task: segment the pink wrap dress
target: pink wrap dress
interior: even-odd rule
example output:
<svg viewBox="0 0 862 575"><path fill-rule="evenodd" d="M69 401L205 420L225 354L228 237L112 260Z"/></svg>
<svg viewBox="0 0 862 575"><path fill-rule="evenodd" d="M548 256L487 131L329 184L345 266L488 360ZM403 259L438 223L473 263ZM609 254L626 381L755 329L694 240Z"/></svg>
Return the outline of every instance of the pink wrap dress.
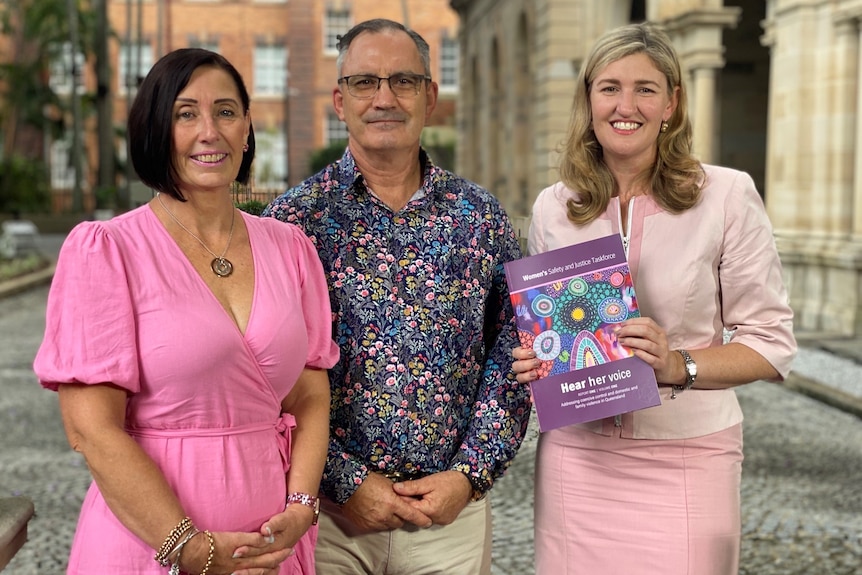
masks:
<svg viewBox="0 0 862 575"><path fill-rule="evenodd" d="M48 302L46 333L33 367L43 387L56 390L60 383L96 384L109 382L128 391L126 429L160 468L192 521L201 529L257 532L265 521L284 509L293 415L281 413L281 405L304 366L327 369L337 361L338 349L331 338L331 314L325 279L315 248L297 227L268 218L262 219L243 213L252 250L255 276L252 308L246 332L242 333L147 205L105 222L85 222L73 229L62 248ZM153 560L154 551L124 527L111 512L94 481L85 497L71 551L68 573L163 574L167 571ZM281 574L313 574L313 548L317 528L312 528L297 545L296 554L282 565Z"/></svg>

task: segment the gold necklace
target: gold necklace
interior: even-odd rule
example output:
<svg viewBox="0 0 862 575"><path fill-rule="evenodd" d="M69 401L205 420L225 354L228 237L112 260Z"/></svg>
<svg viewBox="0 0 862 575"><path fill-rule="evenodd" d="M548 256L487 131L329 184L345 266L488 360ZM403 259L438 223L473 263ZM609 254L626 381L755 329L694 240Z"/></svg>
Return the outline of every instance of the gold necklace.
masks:
<svg viewBox="0 0 862 575"><path fill-rule="evenodd" d="M228 250L231 243L234 226L236 209L232 213L232 218L228 241L226 246L221 255L218 255L208 248L208 247L199 237L194 234L175 217L162 201L160 197L160 192L157 192L156 197L161 206L171 218L175 222L187 233L199 242L214 258L211 262L211 268L215 275L221 278L230 276L233 272L233 266L231 262L224 257Z"/></svg>

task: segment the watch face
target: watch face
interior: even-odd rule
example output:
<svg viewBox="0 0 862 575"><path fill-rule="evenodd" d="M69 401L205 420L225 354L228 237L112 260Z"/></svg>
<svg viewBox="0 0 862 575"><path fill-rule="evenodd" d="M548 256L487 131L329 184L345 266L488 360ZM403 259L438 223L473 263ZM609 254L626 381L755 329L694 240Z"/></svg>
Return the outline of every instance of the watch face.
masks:
<svg viewBox="0 0 862 575"><path fill-rule="evenodd" d="M684 365L686 373L686 378L685 387L690 388L694 384L697 374L697 365L686 350L678 350L684 361Z"/></svg>

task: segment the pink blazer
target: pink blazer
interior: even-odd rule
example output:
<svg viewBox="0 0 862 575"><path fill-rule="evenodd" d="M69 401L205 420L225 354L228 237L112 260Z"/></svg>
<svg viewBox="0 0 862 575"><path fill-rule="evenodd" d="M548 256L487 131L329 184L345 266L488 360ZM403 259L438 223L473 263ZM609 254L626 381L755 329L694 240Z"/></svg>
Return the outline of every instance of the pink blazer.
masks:
<svg viewBox="0 0 862 575"><path fill-rule="evenodd" d="M666 330L670 348L696 349L722 345L724 330L732 330L732 340L755 350L772 364L783 379L788 373L797 348L792 329L792 318L770 222L751 178L745 172L705 164L706 181L701 202L678 216L664 211L648 196L635 197L631 211L629 259L641 314L654 320ZM627 438L672 439L696 437L723 430L742 421L742 413L733 390L688 390L670 401L670 386L660 386L662 405L622 416L622 436ZM534 254L616 233L621 231L619 200L613 197L605 213L586 226L577 226L567 219L566 201L576 194L559 182L541 192L534 205L529 237L529 253ZM613 418L580 425L590 431L609 435L614 427Z"/></svg>

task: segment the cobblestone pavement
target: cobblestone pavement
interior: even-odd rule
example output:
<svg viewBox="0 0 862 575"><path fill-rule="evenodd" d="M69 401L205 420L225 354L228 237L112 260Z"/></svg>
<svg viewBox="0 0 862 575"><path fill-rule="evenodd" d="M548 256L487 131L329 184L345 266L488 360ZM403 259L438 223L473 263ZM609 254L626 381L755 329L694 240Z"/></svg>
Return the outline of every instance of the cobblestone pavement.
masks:
<svg viewBox="0 0 862 575"><path fill-rule="evenodd" d="M758 382L737 391L745 413L745 461L743 469L743 545L740 575L855 575L862 572L862 419L771 383ZM36 515L30 523L30 538L4 571L4 575L62 575L77 515L90 477L81 457L70 451L64 437L55 394L41 389L32 374L31 362L42 336L46 288L42 287L0 300L0 496L24 495L35 501ZM532 530L533 468L537 431L533 423L517 460L491 493L494 522L493 575L527 575L533 572L533 534ZM862 366L853 362L849 375L862 383Z"/></svg>

